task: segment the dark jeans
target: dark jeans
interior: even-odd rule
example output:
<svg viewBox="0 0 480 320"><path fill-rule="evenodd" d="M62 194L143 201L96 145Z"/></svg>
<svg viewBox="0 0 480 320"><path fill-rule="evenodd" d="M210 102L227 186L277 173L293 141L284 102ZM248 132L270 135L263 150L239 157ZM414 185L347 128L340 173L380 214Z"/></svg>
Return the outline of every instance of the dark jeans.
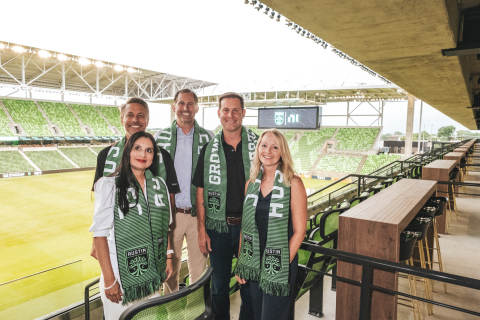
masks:
<svg viewBox="0 0 480 320"><path fill-rule="evenodd" d="M291 290L290 296L286 297L282 297L266 294L259 287L259 283L254 281L249 281L246 283L250 283L250 288L254 315L253 320L286 320L288 319L291 303L294 303L293 289L295 285L296 277L298 266L298 254L290 264L289 281Z"/></svg>
<svg viewBox="0 0 480 320"><path fill-rule="evenodd" d="M216 320L230 320L230 307L229 288L232 271L232 259L238 255L239 243L241 224L228 227L230 232L226 233L220 233L210 230L206 230L211 241L210 263L213 269L212 276L212 297L213 311ZM249 283L240 286L241 303L239 320L249 320L253 319L253 309Z"/></svg>

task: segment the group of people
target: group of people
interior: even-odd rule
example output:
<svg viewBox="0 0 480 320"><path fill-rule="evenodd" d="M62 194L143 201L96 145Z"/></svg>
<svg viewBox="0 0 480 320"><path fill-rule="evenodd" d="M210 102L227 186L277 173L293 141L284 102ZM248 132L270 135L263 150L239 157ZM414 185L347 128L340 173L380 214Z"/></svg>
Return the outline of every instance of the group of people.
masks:
<svg viewBox="0 0 480 320"><path fill-rule="evenodd" d="M137 301L159 296L161 284L165 295L178 290L183 240L187 243L190 283L197 281L206 269L208 255L212 269L212 302L215 319L230 319L229 285L231 278L232 259L236 257L235 276L240 284L241 305L239 319L287 319L293 299L292 295L298 266L297 252L305 236L307 216L307 196L302 181L295 173L287 141L281 133L274 129L263 132L260 137L242 124L246 113L243 97L236 93L226 93L218 98L218 116L223 127L216 135L200 126L194 118L199 108L197 95L187 88L175 93L172 109L176 117L171 126L152 135L145 132L149 119L148 103L139 98L132 98L120 107L122 123L126 132L125 138L99 152L94 183L95 200L93 223L90 229L94 237L91 255L99 261L102 273L99 286L106 320L118 319L124 310Z"/></svg>

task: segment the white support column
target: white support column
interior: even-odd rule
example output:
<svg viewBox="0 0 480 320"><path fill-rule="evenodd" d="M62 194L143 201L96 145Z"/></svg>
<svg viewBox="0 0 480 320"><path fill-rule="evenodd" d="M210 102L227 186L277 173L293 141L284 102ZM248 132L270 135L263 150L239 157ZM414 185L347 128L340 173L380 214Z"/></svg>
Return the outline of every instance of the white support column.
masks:
<svg viewBox="0 0 480 320"><path fill-rule="evenodd" d="M417 152L420 152L421 133L422 116L423 102L424 101L421 101L420 108L419 128L418 139L418 143Z"/></svg>
<svg viewBox="0 0 480 320"><path fill-rule="evenodd" d="M414 112L414 108L415 98L412 94L408 93L407 118L406 129L405 150L405 155L408 159L412 154L413 131Z"/></svg>
<svg viewBox="0 0 480 320"><path fill-rule="evenodd" d="M349 126L349 121L350 113L349 109L350 111L349 106L349 101L347 101L347 113L346 126Z"/></svg>
<svg viewBox="0 0 480 320"><path fill-rule="evenodd" d="M129 74L125 73L125 92L124 96L126 100L128 97L128 75Z"/></svg>

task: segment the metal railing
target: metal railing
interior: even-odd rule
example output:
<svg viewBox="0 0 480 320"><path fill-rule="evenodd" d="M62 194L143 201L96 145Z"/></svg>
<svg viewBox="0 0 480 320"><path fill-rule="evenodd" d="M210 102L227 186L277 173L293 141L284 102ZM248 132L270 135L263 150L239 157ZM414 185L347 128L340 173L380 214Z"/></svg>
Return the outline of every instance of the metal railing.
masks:
<svg viewBox="0 0 480 320"><path fill-rule="evenodd" d="M362 266L361 281L359 281L328 273L311 269L309 271L314 272L331 277L336 280L360 287L360 303L359 320L369 320L372 308L372 292L376 291L392 295L396 295L417 300L446 308L480 317L480 312L459 307L415 296L401 292L377 286L373 284L373 271L377 269L395 272L400 272L420 277L443 282L471 289L480 290L480 280L451 274L432 270L409 266L400 263L388 261L318 246L316 242L311 241L302 243L300 249L327 256L333 257L339 260Z"/></svg>

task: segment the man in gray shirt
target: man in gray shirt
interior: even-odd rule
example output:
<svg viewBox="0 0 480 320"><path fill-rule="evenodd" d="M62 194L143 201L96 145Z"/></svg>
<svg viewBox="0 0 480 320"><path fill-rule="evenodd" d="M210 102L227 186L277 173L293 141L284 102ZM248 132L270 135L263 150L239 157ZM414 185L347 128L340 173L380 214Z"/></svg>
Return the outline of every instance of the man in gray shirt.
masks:
<svg viewBox="0 0 480 320"><path fill-rule="evenodd" d="M169 280L165 282L164 287L165 294L177 291L178 287L183 243L186 238L188 254L188 265L190 276L190 283L194 282L201 276L205 269L207 256L200 251L198 241L197 221L195 209L196 193L196 188L191 182L202 147L210 141L214 134L199 126L195 120L195 116L199 109L197 95L189 89L182 89L175 94L172 109L176 115L176 119L170 127L156 133L155 138L157 144L167 150L173 159L176 173L180 188L180 192L175 195L176 210L171 228L172 232L173 264L173 273Z"/></svg>

